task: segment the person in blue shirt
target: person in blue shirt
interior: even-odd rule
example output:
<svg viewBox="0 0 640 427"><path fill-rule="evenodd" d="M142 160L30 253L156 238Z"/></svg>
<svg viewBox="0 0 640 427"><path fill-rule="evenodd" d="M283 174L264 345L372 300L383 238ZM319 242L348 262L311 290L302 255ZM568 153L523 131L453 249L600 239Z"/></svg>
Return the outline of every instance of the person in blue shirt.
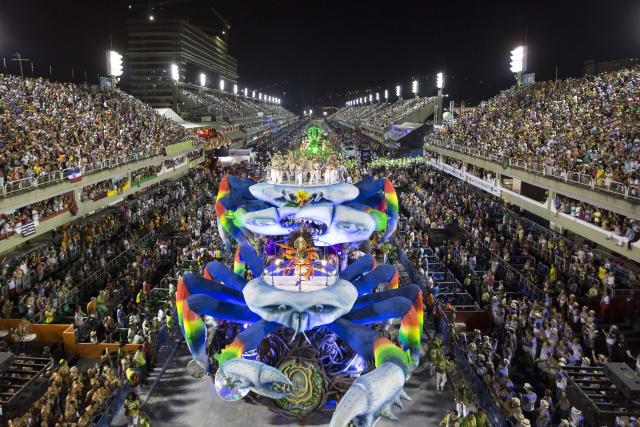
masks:
<svg viewBox="0 0 640 427"><path fill-rule="evenodd" d="M534 411L537 400L537 395L530 383L525 383L524 386L525 393L521 394L522 410L525 415L530 418Z"/></svg>

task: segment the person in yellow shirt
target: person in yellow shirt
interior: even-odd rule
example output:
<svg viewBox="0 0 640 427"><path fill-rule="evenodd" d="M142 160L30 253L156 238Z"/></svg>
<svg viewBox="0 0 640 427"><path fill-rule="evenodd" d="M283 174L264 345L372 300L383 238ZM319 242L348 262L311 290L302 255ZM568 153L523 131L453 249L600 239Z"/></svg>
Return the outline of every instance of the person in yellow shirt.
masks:
<svg viewBox="0 0 640 427"><path fill-rule="evenodd" d="M45 309L44 316L44 323L49 324L53 323L55 319L55 311L50 304L48 304Z"/></svg>
<svg viewBox="0 0 640 427"><path fill-rule="evenodd" d="M87 304L86 311L87 309L87 316L91 317L92 315L96 315L96 313L97 301L95 297L90 298L92 299Z"/></svg>

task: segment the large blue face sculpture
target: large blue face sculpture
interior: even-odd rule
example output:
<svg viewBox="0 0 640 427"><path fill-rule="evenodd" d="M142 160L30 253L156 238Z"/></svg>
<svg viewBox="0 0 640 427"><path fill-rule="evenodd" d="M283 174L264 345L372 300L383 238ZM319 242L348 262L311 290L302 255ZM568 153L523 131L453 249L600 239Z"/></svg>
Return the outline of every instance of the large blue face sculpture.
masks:
<svg viewBox="0 0 640 427"><path fill-rule="evenodd" d="M185 274L179 282L177 302L180 323L194 359L190 367L201 375L209 373L205 328L201 315L250 325L215 357L219 366L216 376L216 386L221 396L230 399L241 398L250 390L274 399L281 399L291 394L293 385L282 372L255 360L244 359L243 354L256 348L266 335L283 327L300 334L323 326L338 335L360 356L376 365L375 370L358 378L339 403L331 422L331 426L345 426L352 420L358 425L371 426L380 415L393 419L391 407L407 397L402 389L411 369L418 363L422 325L422 300L420 288L414 284L398 288L398 273L392 265L377 265L372 256L366 255L345 268L323 286L287 289L274 284L273 272L247 242L254 236L288 236L303 229L316 246L355 244L368 240L377 231L383 241L393 233L397 222L397 199L390 181L368 178L355 185L340 182L330 185L288 185L268 183L257 183L226 176L221 183L216 205L219 230L229 246L234 239L238 248L235 257L253 271L255 278L248 282L217 261L207 264L203 277ZM402 349L366 325L384 321L391 318L401 318L400 340Z"/></svg>

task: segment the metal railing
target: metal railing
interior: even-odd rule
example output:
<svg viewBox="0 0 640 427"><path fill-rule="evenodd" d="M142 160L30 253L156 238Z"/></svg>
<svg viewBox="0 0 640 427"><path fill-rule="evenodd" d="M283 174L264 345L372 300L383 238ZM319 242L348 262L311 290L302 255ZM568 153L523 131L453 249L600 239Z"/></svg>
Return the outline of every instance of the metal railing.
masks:
<svg viewBox="0 0 640 427"><path fill-rule="evenodd" d="M53 184L63 182L76 169L75 167L46 172L42 172L38 175L34 177L29 177L7 182L0 187L0 197L7 197L22 192L31 190ZM158 156L164 155L164 148L155 148L147 150L119 155L115 157L89 163L80 166L81 175L84 176L99 172L103 170L114 168L118 166ZM186 152L175 155L175 158L190 154ZM196 146L193 151L201 150L204 147Z"/></svg>
<svg viewBox="0 0 640 427"><path fill-rule="evenodd" d="M426 144L451 150L496 163L512 168L522 170L547 177L550 177L556 180L581 186L596 191L628 200L634 203L640 203L640 193L636 187L630 186L623 183L602 178L595 178L589 174L587 174L566 170L553 165L546 165L534 162L526 161L480 149L452 143L445 143L434 138L426 138Z"/></svg>

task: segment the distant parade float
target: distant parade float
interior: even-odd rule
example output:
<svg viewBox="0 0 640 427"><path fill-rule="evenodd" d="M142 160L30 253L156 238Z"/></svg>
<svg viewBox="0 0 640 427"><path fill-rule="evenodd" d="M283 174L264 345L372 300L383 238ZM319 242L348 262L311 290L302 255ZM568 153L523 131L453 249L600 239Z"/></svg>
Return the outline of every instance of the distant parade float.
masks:
<svg viewBox="0 0 640 427"><path fill-rule="evenodd" d="M418 364L423 317L422 295L418 285L398 286L398 272L393 265L378 264L371 255L365 255L348 264L349 250L369 241L385 242L394 234L398 219L398 198L390 180L367 177L355 185L346 182L337 152L326 139L321 128L313 126L308 129L299 149L273 158L266 182L257 183L228 175L221 181L215 206L220 234L228 249L236 251L233 268L216 261L208 263L202 276L186 273L179 281L177 299L179 321L193 358L188 367L189 372L196 378L212 378L221 399L233 401L247 396L267 404L280 413L300 419L337 403L330 426L347 426L352 420L356 426L370 426L380 417L397 419L391 410L394 405L401 406L400 399L408 399L403 387L411 372ZM397 346L386 327L392 318L401 319Z"/></svg>

